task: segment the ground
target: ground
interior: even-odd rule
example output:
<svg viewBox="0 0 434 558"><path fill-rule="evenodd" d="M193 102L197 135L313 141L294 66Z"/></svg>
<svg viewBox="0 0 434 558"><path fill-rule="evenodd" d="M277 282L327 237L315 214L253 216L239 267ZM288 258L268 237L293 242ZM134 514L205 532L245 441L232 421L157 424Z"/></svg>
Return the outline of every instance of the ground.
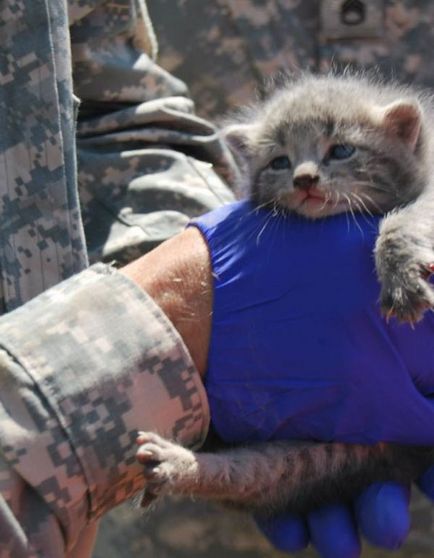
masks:
<svg viewBox="0 0 434 558"><path fill-rule="evenodd" d="M232 512L223 512L219 509L202 503L179 500L172 500L160 505L152 512L144 514L129 503L115 510L103 520L94 558L282 558L287 555L274 551L258 532L251 519L243 514ZM415 495L412 502L413 530L409 540L399 552L394 553L366 548L362 558L427 558L434 555L434 507L419 495ZM311 558L318 556L313 551L298 554L297 558Z"/></svg>

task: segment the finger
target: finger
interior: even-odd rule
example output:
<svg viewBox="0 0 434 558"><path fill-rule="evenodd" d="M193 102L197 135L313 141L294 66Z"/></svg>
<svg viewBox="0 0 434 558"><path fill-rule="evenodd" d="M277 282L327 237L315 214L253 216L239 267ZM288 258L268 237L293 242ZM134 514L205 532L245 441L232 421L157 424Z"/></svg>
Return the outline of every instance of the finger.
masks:
<svg viewBox="0 0 434 558"><path fill-rule="evenodd" d="M410 530L410 518L409 511L410 489L403 485L393 482L375 483L363 492L356 501L355 510L357 522L362 533L371 544L391 550L399 548L405 540Z"/></svg>
<svg viewBox="0 0 434 558"><path fill-rule="evenodd" d="M361 546L352 512L344 506L340 505L330 505L322 508L313 512L309 515L308 522L312 542L322 558L359 558L361 553Z"/></svg>
<svg viewBox="0 0 434 558"><path fill-rule="evenodd" d="M304 521L290 514L283 514L270 518L255 518L258 526L263 533L277 549L286 552L296 552L306 548L309 542L308 530Z"/></svg>

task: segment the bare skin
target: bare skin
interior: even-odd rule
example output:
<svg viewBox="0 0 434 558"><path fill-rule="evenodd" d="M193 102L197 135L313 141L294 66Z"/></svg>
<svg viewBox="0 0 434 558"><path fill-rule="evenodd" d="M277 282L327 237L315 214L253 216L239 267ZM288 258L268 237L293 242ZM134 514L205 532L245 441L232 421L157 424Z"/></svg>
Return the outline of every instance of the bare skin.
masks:
<svg viewBox="0 0 434 558"><path fill-rule="evenodd" d="M124 267L121 272L136 283L151 296L163 311L182 337L197 369L203 380L206 370L211 324L212 302L212 276L208 248L200 232L192 227L165 242L152 251Z"/></svg>

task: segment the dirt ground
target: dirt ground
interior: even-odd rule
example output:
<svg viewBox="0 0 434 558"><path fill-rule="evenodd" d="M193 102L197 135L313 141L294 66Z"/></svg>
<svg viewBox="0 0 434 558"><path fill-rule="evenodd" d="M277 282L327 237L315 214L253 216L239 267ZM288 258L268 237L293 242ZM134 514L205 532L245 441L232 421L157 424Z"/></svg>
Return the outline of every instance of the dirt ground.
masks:
<svg viewBox="0 0 434 558"><path fill-rule="evenodd" d="M94 558L266 558L282 558L287 555L273 550L264 538L257 530L251 518L243 514L225 511L202 503L180 500L172 500L145 514L131 504L127 504L111 512L102 522ZM371 548L365 546L362 558L431 558L434 554L434 507L427 500L416 494L412 502L413 529L409 539L399 552L392 553ZM297 558L312 558L318 555L310 550L297 554Z"/></svg>

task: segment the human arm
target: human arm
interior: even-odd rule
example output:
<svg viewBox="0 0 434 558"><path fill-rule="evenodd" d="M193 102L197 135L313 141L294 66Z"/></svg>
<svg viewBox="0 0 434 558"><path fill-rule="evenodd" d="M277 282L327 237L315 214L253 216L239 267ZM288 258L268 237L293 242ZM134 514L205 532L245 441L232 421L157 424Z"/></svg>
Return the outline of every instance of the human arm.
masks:
<svg viewBox="0 0 434 558"><path fill-rule="evenodd" d="M197 322L201 322L200 315L207 319L209 314L209 291L203 288L203 282L207 280L207 274L200 274L204 264L200 259L206 256L199 236L192 233L187 243L177 238L164 246L164 252L161 248L152 255L161 257L157 268L166 269L162 285L154 281L149 282L149 266L144 265L150 256L150 254L125 269L133 276L142 277L141 284L146 288L152 288L155 294L160 286L160 295L175 290L181 285L181 291L176 294L175 299L171 297L160 300L164 308L165 304L173 317L173 301L184 298L182 292L187 284L191 289L197 276L196 289L196 301L205 295L208 300L202 310L194 307L194 297L188 296L189 303L180 303L181 315L185 314L186 307L190 310L188 317L195 315ZM342 506L334 506L312 514L308 521L309 529L305 522L287 517L284 522L267 522L266 532L279 547L292 550L305 546L311 536L324 556L351 556L358 552L359 545L356 525L351 513ZM269 263L274 257L256 246L258 235L265 222L256 219L251 211L237 211L230 208L222 211L235 216L220 233L225 238L220 247L223 253L219 255L214 249L214 256L219 257L228 262L232 272L232 279L227 281L228 286L237 280L237 275L250 274L240 289L235 288L232 298L220 301L221 307L213 309L221 315L222 320L227 319L232 323L230 308L231 301L242 305L244 300L253 302L242 310L248 314L248 307L255 307L255 294L251 284L258 278L263 284L265 279L273 281L273 269L266 265L264 273L258 270L258 259L251 258L249 268L249 254L244 267L237 267L237 259L243 251L258 250L260 255L269 257ZM408 491L396 485L387 485L370 488L359 501L356 507L358 525L371 542L389 548L396 548L404 540L409 528L408 503ZM229 350L229 356L239 340L241 344L248 339L254 346L255 334L247 324L253 320L249 315L240 330L241 339L233 340L229 334L227 337L225 350ZM189 251L199 256L198 274L194 270L196 265L180 265L188 272L184 277L189 277L189 281L182 281L182 274L178 275L172 273L179 261L179 254L183 253L181 260L194 262L194 258L185 254ZM303 266L294 269L293 274L313 283L317 282L318 278L304 271ZM274 310L267 314L267 304L263 309L265 320L275 320L278 313L283 320L285 315ZM314 246L312 254L319 257L319 269L324 270L328 264L320 265L324 254L324 247L316 249ZM252 219L255 233L252 237L252 229L247 226L234 227L234 223L240 224L243 218ZM263 343L271 345L275 351L274 334L263 333ZM280 250L286 250L275 230L271 237L277 244L277 255ZM222 277L217 273L215 280L218 289L220 283L224 292L224 281L228 278L225 270ZM366 258L367 245L356 248L359 252L354 257ZM364 289L355 283L350 288L364 297ZM238 367L242 365L242 358L230 363L227 359L226 365ZM350 295L350 290L343 291L338 289L345 303ZM344 222L348 239L342 238L346 242L352 242L351 233L346 230L346 222ZM244 409L248 411L255 408L255 404L246 403ZM237 418L243 422L242 405L238 410ZM273 264L275 274L281 268L280 261ZM243 317L237 316L233 324L243 324ZM256 405L263 405L264 400L259 395L256 400ZM215 219L217 235L219 239L219 218ZM238 252L233 247L241 239L242 243ZM220 415L224 426L227 408ZM243 390L249 390L249 384L243 381ZM368 433L360 433L375 437L375 429ZM276 360L270 359L270 369L276 364ZM234 431L234 423L230 421L229 431ZM252 432L256 430L255 422L250 425ZM234 389L235 395L240 395L235 384ZM309 405L309 394L303 404ZM310 326L315 329L314 321L310 319ZM330 264L333 268L333 256L330 256ZM246 331L250 331L250 339L246 338ZM254 383L254 372L249 379ZM267 394L267 383L262 387ZM191 336L194 340L200 331ZM181 236L186 236L192 231L187 231ZM267 410L272 414L273 410L270 406ZM220 341L216 340L217 352ZM261 425L262 415L257 422ZM213 240L210 247L215 248ZM260 359L261 353L255 355ZM237 382L236 373L233 380ZM263 328L267 329L268 321ZM339 273L339 267L334 272ZM223 398L222 402L223 408L225 404ZM287 344L290 352L291 345ZM353 372L357 375L360 370ZM393 416L389 422L393 423ZM271 425L275 419L271 418ZM343 247L336 246L337 250ZM290 315L291 310L287 309Z"/></svg>
<svg viewBox="0 0 434 558"><path fill-rule="evenodd" d="M75 537L83 525L77 525L77 520L87 522L86 515L72 516L70 507L61 500L53 502L41 475L47 472L75 495L71 504L84 506L91 517L96 517L143 486L142 470L132 461L134 427L157 429L164 436L174 438L187 445L199 440L203 435L190 437L179 425L199 427L203 434L206 428L206 402L199 399L191 407L186 405L185 395L195 398L200 391L200 386L189 371L192 362L174 359L174 348L168 349L166 342L173 340L173 330L162 316L162 329L149 330L155 325L152 301L145 302L146 296L136 285L109 268L90 270L42 295L21 309L3 318L0 339L9 356L4 365L4 378L15 375L15 366L19 366L19 377L33 378L42 391L43 400L49 403L51 428L45 431L44 422L23 430L24 438L9 437L16 431L13 427L5 429L7 446L13 446L19 457L16 470L46 498L61 523L69 526L68 536ZM166 265L173 268L175 256L190 250L191 264L206 253L195 242L204 242L195 230L196 234L193 245L179 238L174 239L167 263L160 262L164 287L156 297L181 330L184 322L178 322L176 306L180 305L179 316L184 317L185 301L193 300L179 291L179 280L165 282L168 277ZM63 468L58 469L49 457L50 466L43 469L34 467L45 447L45 435L52 441L54 428L61 430L54 438L78 450L80 475L65 480ZM176 382L175 388L181 388L181 395L175 399L176 408L182 412L177 422L169 412L174 398L164 401L164 379L172 377ZM203 282L209 270L201 277L202 261L197 274L193 273L185 286L192 285L199 296L204 294ZM155 284L155 269L144 266L140 286ZM145 378L141 373L149 360L158 372ZM197 331L184 334L192 353ZM190 274L196 265L184 265L188 258L182 255L180 268ZM158 299L175 285L177 293L173 298ZM4 399L11 392L22 397L25 392L3 388ZM103 395L102 405L97 405L98 417L94 414L99 392ZM8 421L17 415L12 400ZM189 359L182 342L176 350ZM25 443L27 459L19 455ZM147 345L147 339L154 343L157 338L157 345L153 348ZM40 400L39 390L32 392L36 401ZM116 463L106 457L110 455L117 455ZM182 388L186 379L189 385L185 393ZM121 485L115 482L119 473ZM146 263L150 254L141 259ZM92 404L85 404L90 396ZM113 421L121 413L122 419ZM110 409L105 411L105 400Z"/></svg>
<svg viewBox="0 0 434 558"><path fill-rule="evenodd" d="M54 521L64 532L65 549L72 547L85 529L110 508L138 492L143 485L143 475L134 458L135 429L143 423L162 432L166 436L182 439L186 444L200 445L206 435L208 423L207 401L200 379L180 337L150 297L124 276L109 267L99 265L57 286L1 320L0 331L2 378L1 402L2 424L0 439L2 453L17 477L22 479L25 488L15 492L6 480L1 491L31 544L34 536L50 545L49 524L32 521L32 516L21 512L29 506L28 493L38 494L37 513L45 517L47 506ZM43 535L37 533L37 528L48 529ZM11 541L1 540L6 545Z"/></svg>

